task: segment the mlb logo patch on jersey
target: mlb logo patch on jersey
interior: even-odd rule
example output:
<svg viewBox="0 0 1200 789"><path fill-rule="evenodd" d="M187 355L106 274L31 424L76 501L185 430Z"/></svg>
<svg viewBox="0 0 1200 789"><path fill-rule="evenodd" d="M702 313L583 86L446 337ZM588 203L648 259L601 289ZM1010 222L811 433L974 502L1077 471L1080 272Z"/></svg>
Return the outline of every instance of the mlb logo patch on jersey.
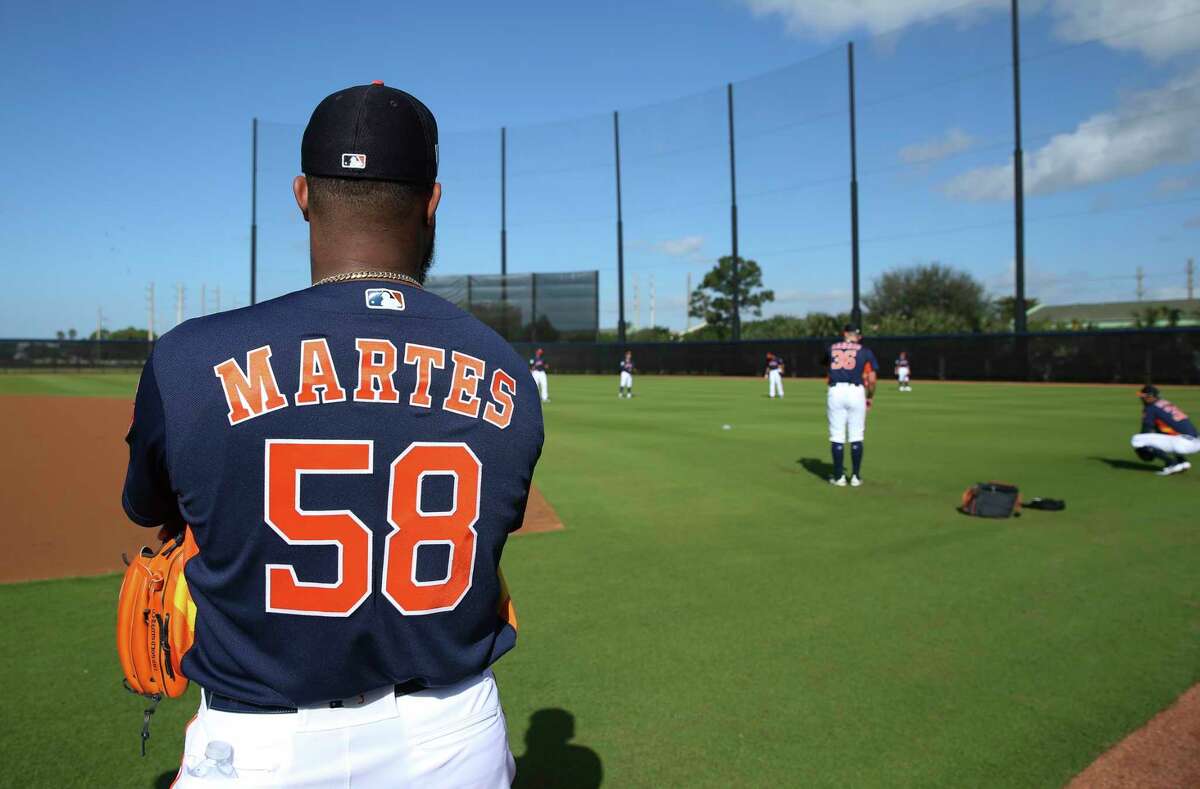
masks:
<svg viewBox="0 0 1200 789"><path fill-rule="evenodd" d="M342 153L341 167L345 169L366 169L366 155L357 153Z"/></svg>
<svg viewBox="0 0 1200 789"><path fill-rule="evenodd" d="M404 295L401 291L381 288L370 288L365 291L366 306L371 309L402 311L405 307Z"/></svg>

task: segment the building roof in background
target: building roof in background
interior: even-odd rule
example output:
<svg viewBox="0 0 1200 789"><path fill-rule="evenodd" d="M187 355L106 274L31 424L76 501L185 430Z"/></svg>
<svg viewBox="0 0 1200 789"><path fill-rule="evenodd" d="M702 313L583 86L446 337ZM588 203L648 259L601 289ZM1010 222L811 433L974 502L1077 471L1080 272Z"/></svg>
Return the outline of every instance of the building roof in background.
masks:
<svg viewBox="0 0 1200 789"><path fill-rule="evenodd" d="M1180 310L1179 325L1200 325L1200 299L1177 299L1178 300L1108 302L1056 305L1039 305L1028 311L1029 318L1040 322L1094 324L1099 327L1133 326L1135 322L1135 315L1144 315L1148 309ZM1165 319L1159 318L1158 325L1165 325Z"/></svg>

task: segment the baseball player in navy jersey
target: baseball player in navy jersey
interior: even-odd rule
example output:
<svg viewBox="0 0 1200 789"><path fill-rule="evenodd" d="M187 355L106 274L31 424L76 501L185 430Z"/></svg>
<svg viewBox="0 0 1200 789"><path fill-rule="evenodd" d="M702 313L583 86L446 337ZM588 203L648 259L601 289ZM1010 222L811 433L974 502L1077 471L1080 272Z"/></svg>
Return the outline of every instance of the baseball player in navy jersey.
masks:
<svg viewBox="0 0 1200 789"><path fill-rule="evenodd" d="M531 373L537 387L542 402L549 402L547 369L549 365L545 362L543 349L538 348L535 353L535 357L530 360L530 367Z"/></svg>
<svg viewBox="0 0 1200 789"><path fill-rule="evenodd" d="M877 378L878 363L872 351L861 344L861 334L856 327L848 325L843 329L843 340L832 344L827 351L826 360L829 366L827 413L834 471L830 482L840 487L848 485L844 470L844 450L847 439L851 445L852 473L848 483L856 488L862 484L861 467L863 458L866 414L874 395Z"/></svg>
<svg viewBox="0 0 1200 789"><path fill-rule="evenodd" d="M899 357L896 359L894 368L898 383L898 389L902 392L911 392L911 368L909 360L905 351L901 351Z"/></svg>
<svg viewBox="0 0 1200 789"><path fill-rule="evenodd" d="M631 351L627 350L620 364L619 389L618 397L632 398L633 374L635 370Z"/></svg>
<svg viewBox="0 0 1200 789"><path fill-rule="evenodd" d="M1176 405L1161 397L1158 389L1152 385L1145 385L1138 393L1143 405L1141 431L1132 437L1131 442L1140 458L1147 461L1158 459L1164 463L1164 468L1157 472L1160 476L1167 476L1183 472L1191 468L1191 464L1186 460L1185 455L1200 452L1200 434L1186 413Z"/></svg>
<svg viewBox="0 0 1200 789"><path fill-rule="evenodd" d="M233 771L243 785L327 787L508 787L515 771L491 665L515 645L516 631L498 566L507 535L520 526L543 436L540 402L522 360L505 341L472 316L420 287L432 259L437 202L437 124L427 108L407 93L376 83L339 90L318 104L305 131L294 197L310 229L312 287L258 305L188 321L158 340L138 386L123 503L130 518L144 527L181 521L190 525L200 552L185 567L196 610L195 641L181 660L185 675L202 688L199 712L188 726L177 786L204 785L205 752L232 753Z"/></svg>
<svg viewBox="0 0 1200 789"><path fill-rule="evenodd" d="M765 375L769 383L769 398L775 398L777 393L780 398L784 397L784 392L782 380L783 364L781 359L771 352L766 353L767 363L767 369Z"/></svg>

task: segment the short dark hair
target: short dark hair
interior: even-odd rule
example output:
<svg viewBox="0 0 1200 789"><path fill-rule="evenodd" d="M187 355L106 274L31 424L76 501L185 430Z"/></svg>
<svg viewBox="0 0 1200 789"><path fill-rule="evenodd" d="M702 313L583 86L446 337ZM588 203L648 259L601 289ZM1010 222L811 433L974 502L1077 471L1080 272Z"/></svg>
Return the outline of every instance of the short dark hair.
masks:
<svg viewBox="0 0 1200 789"><path fill-rule="evenodd" d="M1155 397L1155 398L1159 397L1159 391L1155 385L1147 384L1141 388L1139 394L1149 396Z"/></svg>
<svg viewBox="0 0 1200 789"><path fill-rule="evenodd" d="M310 212L321 214L340 212L367 215L373 218L406 221L427 204L432 191L431 186L389 181L329 177L308 175L306 179L308 183Z"/></svg>

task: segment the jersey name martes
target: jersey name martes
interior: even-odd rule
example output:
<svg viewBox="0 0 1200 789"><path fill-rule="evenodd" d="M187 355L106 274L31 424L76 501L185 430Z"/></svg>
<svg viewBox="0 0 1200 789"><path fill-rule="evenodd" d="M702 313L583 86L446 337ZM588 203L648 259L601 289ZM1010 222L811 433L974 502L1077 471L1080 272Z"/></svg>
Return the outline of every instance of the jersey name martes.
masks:
<svg viewBox="0 0 1200 789"><path fill-rule="evenodd" d="M228 422L232 426L283 408L337 404L346 402L388 404L424 409L437 409L472 419L480 419L503 431L513 419L517 381L515 376L496 366L490 372L484 359L451 349L406 342L401 349L389 339L355 338L356 360L342 359L336 363L324 338L302 340L298 349L299 377L292 385L278 380L272 362L273 348L267 344L246 351L244 362L232 357L212 367L228 407ZM448 392L444 397L433 397L431 389Z"/></svg>

